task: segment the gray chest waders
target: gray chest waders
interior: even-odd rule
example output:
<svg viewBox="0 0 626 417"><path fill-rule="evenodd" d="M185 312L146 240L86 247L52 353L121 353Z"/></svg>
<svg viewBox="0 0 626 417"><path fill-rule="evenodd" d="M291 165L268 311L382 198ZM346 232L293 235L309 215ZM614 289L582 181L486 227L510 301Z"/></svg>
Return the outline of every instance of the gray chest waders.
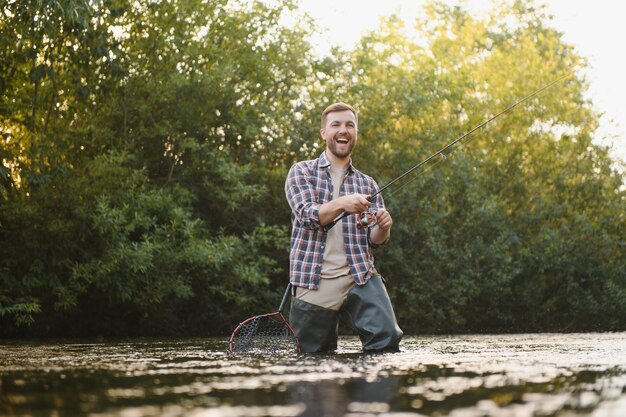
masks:
<svg viewBox="0 0 626 417"><path fill-rule="evenodd" d="M397 323L387 291L380 276L374 276L366 285L353 287L348 294L346 299L340 310L336 311L318 306L293 298L291 304L290 323L298 338L303 352L328 352L337 349L337 339L338 319L340 318L359 335L364 351L368 352L389 351L398 351L400 341L403 334Z"/></svg>

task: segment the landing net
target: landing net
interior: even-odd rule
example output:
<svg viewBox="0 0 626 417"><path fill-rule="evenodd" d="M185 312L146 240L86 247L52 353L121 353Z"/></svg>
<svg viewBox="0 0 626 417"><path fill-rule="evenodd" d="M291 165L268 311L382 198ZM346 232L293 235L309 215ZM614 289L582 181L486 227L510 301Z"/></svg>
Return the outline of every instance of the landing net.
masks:
<svg viewBox="0 0 626 417"><path fill-rule="evenodd" d="M229 352L234 353L263 353L286 352L300 352L298 340L286 319L281 312L276 312L252 317L239 324L231 336L229 346Z"/></svg>

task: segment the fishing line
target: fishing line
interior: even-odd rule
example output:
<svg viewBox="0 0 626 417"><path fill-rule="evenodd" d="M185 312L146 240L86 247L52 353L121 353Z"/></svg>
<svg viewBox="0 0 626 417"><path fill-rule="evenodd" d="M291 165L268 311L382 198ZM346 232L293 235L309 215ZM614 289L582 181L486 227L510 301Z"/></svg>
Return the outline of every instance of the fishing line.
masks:
<svg viewBox="0 0 626 417"><path fill-rule="evenodd" d="M446 154L441 154L441 158L435 162L425 166L420 170L415 171L416 175L402 183L398 185L395 190L388 191L388 195L391 196L395 195L397 192L402 190L402 188L418 179L422 176L416 174L424 174L432 170L441 163L446 161L451 158L457 153L465 148L468 144L480 136L473 136L464 141L460 142L458 146L455 149L451 150Z"/></svg>
<svg viewBox="0 0 626 417"><path fill-rule="evenodd" d="M373 198L380 194L388 188L392 186L402 179L409 175L439 155L445 155L446 151L473 133L491 122L502 115L512 110L522 103L536 96L545 90L566 78L570 77L574 73L571 72L564 75L517 101L495 115L489 118L483 122L462 135L439 150L395 179L390 182L373 194L368 197L371 202Z"/></svg>
<svg viewBox="0 0 626 417"><path fill-rule="evenodd" d="M530 94L518 100L501 111L482 122L445 146L382 187L375 193L367 197L367 200L371 202L378 195L390 188L409 175L415 172L438 156L442 156L442 159L431 165L433 167L447 158L446 154L448 150L458 144L463 145L463 140L475 132L506 113L512 110L524 102L536 96L542 92L563 80L572 76L574 72L572 71L560 77L536 90ZM328 231L339 221L353 213L344 212L323 228ZM359 213L359 226L367 227L367 223L363 225L360 223L362 219L367 219L366 213ZM400 184L399 188L403 187L413 180ZM475 137L464 142L467 144Z"/></svg>

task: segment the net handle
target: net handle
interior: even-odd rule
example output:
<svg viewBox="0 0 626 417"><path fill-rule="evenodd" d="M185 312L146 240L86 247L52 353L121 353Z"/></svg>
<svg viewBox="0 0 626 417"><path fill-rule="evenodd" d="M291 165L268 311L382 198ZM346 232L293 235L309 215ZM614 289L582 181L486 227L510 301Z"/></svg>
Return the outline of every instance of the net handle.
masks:
<svg viewBox="0 0 626 417"><path fill-rule="evenodd" d="M291 282L289 282L287 286L283 296L279 307L278 312L282 313L285 307L288 296L292 286Z"/></svg>

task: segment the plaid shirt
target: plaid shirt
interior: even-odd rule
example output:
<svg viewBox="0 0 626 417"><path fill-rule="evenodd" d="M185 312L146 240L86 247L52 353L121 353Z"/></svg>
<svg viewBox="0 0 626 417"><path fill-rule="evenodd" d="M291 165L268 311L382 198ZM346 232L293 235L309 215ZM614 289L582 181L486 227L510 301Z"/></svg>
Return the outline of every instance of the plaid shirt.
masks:
<svg viewBox="0 0 626 417"><path fill-rule="evenodd" d="M319 221L319 209L321 205L332 200L333 185L329 170L331 165L323 152L318 159L299 162L291 167L285 185L285 193L292 212L292 228L290 258L290 282L295 286L311 289L319 288L320 274L327 235ZM357 286L366 284L375 270L371 248L376 246L369 239L369 228L357 228L357 214L352 214L343 219L344 245L351 274ZM350 163L339 192L340 196L358 193L368 195L374 194L379 188L373 179L357 170ZM372 202L370 209L376 212L384 207L383 196L379 194Z"/></svg>

